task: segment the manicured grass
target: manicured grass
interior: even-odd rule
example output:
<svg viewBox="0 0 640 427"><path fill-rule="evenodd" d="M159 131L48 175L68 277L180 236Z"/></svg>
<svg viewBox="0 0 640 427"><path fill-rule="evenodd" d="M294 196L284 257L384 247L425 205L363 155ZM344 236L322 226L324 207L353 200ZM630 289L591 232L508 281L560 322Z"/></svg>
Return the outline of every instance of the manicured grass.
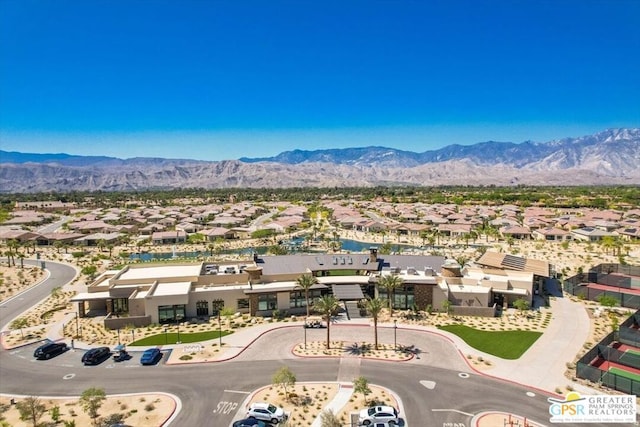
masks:
<svg viewBox="0 0 640 427"><path fill-rule="evenodd" d="M162 333L143 338L132 343L131 345L140 346L152 346L170 344L175 344L178 340L178 332L171 332L166 334ZM219 331L206 331L208 332L188 333L180 333L179 336L181 343L191 343L205 341L219 338ZM223 337L232 333L228 331L223 331L221 334Z"/></svg>
<svg viewBox="0 0 640 427"><path fill-rule="evenodd" d="M518 359L542 334L541 332L525 331L482 331L462 325L448 325L446 326L440 326L439 329L445 330L458 336L466 342L470 346L480 351L505 359Z"/></svg>
<svg viewBox="0 0 640 427"><path fill-rule="evenodd" d="M609 367L609 372L625 378L640 382L640 375L636 374L637 373L627 371L623 369L615 367L611 367L610 369Z"/></svg>

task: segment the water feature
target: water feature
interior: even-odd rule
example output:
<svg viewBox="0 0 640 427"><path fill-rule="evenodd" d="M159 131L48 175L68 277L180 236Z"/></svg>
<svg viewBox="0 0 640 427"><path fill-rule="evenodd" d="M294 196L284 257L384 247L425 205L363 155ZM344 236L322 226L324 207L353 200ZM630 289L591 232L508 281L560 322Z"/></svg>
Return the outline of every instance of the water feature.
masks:
<svg viewBox="0 0 640 427"><path fill-rule="evenodd" d="M134 253L129 256L129 260L150 261L180 259L193 259L209 257L210 251L177 251L174 246L171 252L152 252ZM309 253L326 252L318 247L311 246L308 250L305 237L297 237L283 242L289 253ZM355 240L341 238L340 241L342 251L355 253L362 252L367 252L372 247L381 247L380 243L363 242ZM265 246L223 250L218 253L228 255L236 255L242 257L249 257L254 253L261 255L267 254L269 247ZM391 250L393 254L402 251L408 251L418 250L418 247L404 244L391 244Z"/></svg>

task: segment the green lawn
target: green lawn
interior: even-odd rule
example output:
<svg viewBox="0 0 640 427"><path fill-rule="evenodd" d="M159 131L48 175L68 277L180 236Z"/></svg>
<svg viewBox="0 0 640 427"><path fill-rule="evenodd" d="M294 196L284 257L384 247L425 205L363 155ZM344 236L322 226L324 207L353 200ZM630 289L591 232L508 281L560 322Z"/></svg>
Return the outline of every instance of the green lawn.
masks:
<svg viewBox="0 0 640 427"><path fill-rule="evenodd" d="M539 332L527 331L482 331L462 325L448 325L446 326L440 326L439 329L445 330L458 336L466 342L470 346L480 351L505 359L517 359L543 334Z"/></svg>
<svg viewBox="0 0 640 427"><path fill-rule="evenodd" d="M610 369L609 367L609 372L613 373L621 377L622 377L636 381L640 382L640 375L637 374L633 372L627 371L623 369L615 367L611 367Z"/></svg>
<svg viewBox="0 0 640 427"><path fill-rule="evenodd" d="M163 333L143 338L132 343L129 345L142 346L152 346L170 344L175 344L178 340L178 332L170 332L168 333ZM205 341L219 338L219 331L206 331L208 332L188 333L180 333L179 338L182 343L191 343ZM223 337L232 333L228 331L223 331L221 334Z"/></svg>

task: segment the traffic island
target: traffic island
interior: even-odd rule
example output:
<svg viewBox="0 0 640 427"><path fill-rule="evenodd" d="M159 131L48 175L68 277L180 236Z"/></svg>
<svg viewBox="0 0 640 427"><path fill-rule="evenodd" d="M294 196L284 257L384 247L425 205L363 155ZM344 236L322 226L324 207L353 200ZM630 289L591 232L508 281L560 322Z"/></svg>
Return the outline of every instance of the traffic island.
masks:
<svg viewBox="0 0 640 427"><path fill-rule="evenodd" d="M326 341L311 341L309 342L296 344L292 351L295 356L311 358L342 357L357 357L369 359L396 361L404 361L411 360L417 353L416 347L406 347L401 345L395 346L388 344L379 344L377 349L373 343L360 342L332 341L328 349Z"/></svg>

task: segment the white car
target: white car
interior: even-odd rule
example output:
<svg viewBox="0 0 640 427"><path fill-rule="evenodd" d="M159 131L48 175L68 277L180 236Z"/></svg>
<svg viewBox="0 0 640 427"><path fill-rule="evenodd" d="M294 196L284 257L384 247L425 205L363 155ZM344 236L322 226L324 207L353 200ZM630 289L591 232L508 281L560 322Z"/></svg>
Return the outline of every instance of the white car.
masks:
<svg viewBox="0 0 640 427"><path fill-rule="evenodd" d="M376 406L367 408L360 411L359 418L359 424L368 426L374 423L382 423L397 424L399 420L398 417L398 411L394 407L388 406Z"/></svg>
<svg viewBox="0 0 640 427"><path fill-rule="evenodd" d="M277 424L283 421L287 418L283 408L264 402L260 403L255 403L251 404L247 412L247 416L257 419L262 420L269 422L273 424Z"/></svg>

